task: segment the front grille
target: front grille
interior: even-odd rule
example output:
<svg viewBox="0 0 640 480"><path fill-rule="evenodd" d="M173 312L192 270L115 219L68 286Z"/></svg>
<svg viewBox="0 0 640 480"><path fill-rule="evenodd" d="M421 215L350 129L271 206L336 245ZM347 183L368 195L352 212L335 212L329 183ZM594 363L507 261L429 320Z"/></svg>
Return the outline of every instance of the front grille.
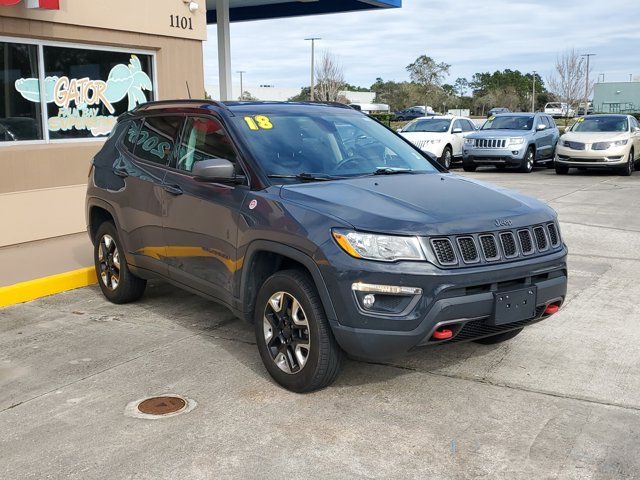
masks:
<svg viewBox="0 0 640 480"><path fill-rule="evenodd" d="M453 265L457 264L457 260L453 246L450 240L446 238L442 239L436 239L430 240L435 254L438 261L441 265Z"/></svg>
<svg viewBox="0 0 640 480"><path fill-rule="evenodd" d="M432 238L423 244L425 248L429 248L429 243L433 254L431 258L441 266L451 268L458 268L483 263L501 263L518 260L524 257L547 254L555 252L562 248L562 244L557 226L554 221L525 228L509 229L493 232L466 234Z"/></svg>
<svg viewBox="0 0 640 480"><path fill-rule="evenodd" d="M427 143L426 140L419 140L413 142L416 147L420 149L424 148Z"/></svg>
<svg viewBox="0 0 640 480"><path fill-rule="evenodd" d="M466 263L476 263L480 260L477 248L473 237L459 237L457 240L463 261Z"/></svg>
<svg viewBox="0 0 640 480"><path fill-rule="evenodd" d="M547 225L547 229L549 233L549 237L551 242L551 245L554 247L558 246L560 242L560 240L557 228L555 224L553 223Z"/></svg>
<svg viewBox="0 0 640 480"><path fill-rule="evenodd" d="M481 235L480 238L481 245L484 256L487 261L491 261L499 259L500 255L498 251L498 247L494 235Z"/></svg>
<svg viewBox="0 0 640 480"><path fill-rule="evenodd" d="M575 150L585 150L585 145L584 143L568 141L564 141L563 145L567 147L568 148Z"/></svg>
<svg viewBox="0 0 640 480"><path fill-rule="evenodd" d="M452 339L448 343L458 342L472 340L502 333L511 330L524 327L537 322L540 320L545 307L538 307L536 310L536 314L533 318L516 322L500 325L489 325L486 320L475 320L465 323L458 334Z"/></svg>
<svg viewBox="0 0 640 480"><path fill-rule="evenodd" d="M518 252L515 237L512 232L504 232L500 234L503 251L506 258L512 258L516 256Z"/></svg>
<svg viewBox="0 0 640 480"><path fill-rule="evenodd" d="M534 233L538 250L543 251L548 250L548 244L545 232L543 226L539 226L534 228Z"/></svg>
<svg viewBox="0 0 640 480"><path fill-rule="evenodd" d="M534 248L531 234L529 230L521 230L517 232L520 244L521 251L524 255L528 255L534 253Z"/></svg>
<svg viewBox="0 0 640 480"><path fill-rule="evenodd" d="M476 139L475 144L475 148L506 148L506 139Z"/></svg>

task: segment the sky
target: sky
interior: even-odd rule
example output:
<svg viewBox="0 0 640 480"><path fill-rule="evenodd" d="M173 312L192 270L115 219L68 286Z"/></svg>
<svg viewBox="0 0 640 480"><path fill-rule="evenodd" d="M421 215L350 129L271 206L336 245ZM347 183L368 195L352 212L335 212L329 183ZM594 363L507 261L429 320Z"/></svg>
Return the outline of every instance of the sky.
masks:
<svg viewBox="0 0 640 480"><path fill-rule="evenodd" d="M409 79L405 67L424 54L451 65L449 84L459 77L470 78L475 72L500 70L508 68L525 72L537 70L545 80L551 74L557 56L568 49L574 48L582 53L596 53L591 59L594 76L603 73L606 81L629 81L629 73L640 78L640 0L403 0L403 8L396 9L236 23L231 23L231 55L234 83L239 81L236 71L245 69L245 85L269 84L278 87L300 87L309 85L310 43L303 39L312 36L323 37L317 44L317 52L328 51L337 57L343 67L346 82L368 88L378 76L388 80L402 81ZM209 41L204 44L205 84L218 84L216 25L208 26Z"/></svg>

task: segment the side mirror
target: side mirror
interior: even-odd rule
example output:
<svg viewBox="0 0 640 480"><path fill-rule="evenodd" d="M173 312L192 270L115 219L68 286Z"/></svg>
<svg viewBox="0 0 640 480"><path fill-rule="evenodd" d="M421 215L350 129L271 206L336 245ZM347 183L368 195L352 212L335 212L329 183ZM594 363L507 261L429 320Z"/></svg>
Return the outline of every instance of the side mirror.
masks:
<svg viewBox="0 0 640 480"><path fill-rule="evenodd" d="M196 180L205 182L224 181L229 181L236 178L234 164L227 160L222 158L213 158L194 163L192 173Z"/></svg>
<svg viewBox="0 0 640 480"><path fill-rule="evenodd" d="M548 127L544 124L538 124L536 128L537 131L541 131L546 129Z"/></svg>
<svg viewBox="0 0 640 480"><path fill-rule="evenodd" d="M452 133L457 134L457 133L461 133L463 132L462 128L458 127L452 130Z"/></svg>

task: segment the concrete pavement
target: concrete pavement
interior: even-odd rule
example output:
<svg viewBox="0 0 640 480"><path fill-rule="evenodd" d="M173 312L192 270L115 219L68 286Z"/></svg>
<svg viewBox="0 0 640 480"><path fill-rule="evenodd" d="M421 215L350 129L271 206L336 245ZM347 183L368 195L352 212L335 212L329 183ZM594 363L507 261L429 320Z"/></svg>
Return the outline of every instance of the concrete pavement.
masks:
<svg viewBox="0 0 640 480"><path fill-rule="evenodd" d="M577 173L562 177L545 168L527 175L484 168L469 176L528 193L549 202L560 214L562 233L570 248L570 294L565 308L550 320L536 324L508 343L489 347L471 343L426 350L383 366L350 361L333 387L305 396L283 391L268 378L253 344L253 330L221 307L162 283L153 283L140 303L122 306L108 304L95 286L0 310L0 478L154 478L349 478L640 479L640 294L640 172L628 179L608 174ZM123 410L131 400L163 393L177 393L196 400L199 405L189 414L153 421L126 417Z"/></svg>

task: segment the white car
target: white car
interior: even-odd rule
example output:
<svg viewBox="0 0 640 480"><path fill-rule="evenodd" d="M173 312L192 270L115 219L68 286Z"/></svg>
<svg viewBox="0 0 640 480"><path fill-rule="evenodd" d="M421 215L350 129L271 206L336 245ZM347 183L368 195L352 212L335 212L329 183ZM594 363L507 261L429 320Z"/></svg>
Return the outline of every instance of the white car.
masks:
<svg viewBox="0 0 640 480"><path fill-rule="evenodd" d="M571 117L575 117L575 112L567 103L555 102L551 102L546 104L544 109L544 113L549 115L554 118Z"/></svg>
<svg viewBox="0 0 640 480"><path fill-rule="evenodd" d="M398 130L401 135L423 151L429 152L439 158L442 165L449 169L454 160L462 158L462 149L465 137L477 130L473 121L466 117L450 116L434 116L417 118Z"/></svg>

